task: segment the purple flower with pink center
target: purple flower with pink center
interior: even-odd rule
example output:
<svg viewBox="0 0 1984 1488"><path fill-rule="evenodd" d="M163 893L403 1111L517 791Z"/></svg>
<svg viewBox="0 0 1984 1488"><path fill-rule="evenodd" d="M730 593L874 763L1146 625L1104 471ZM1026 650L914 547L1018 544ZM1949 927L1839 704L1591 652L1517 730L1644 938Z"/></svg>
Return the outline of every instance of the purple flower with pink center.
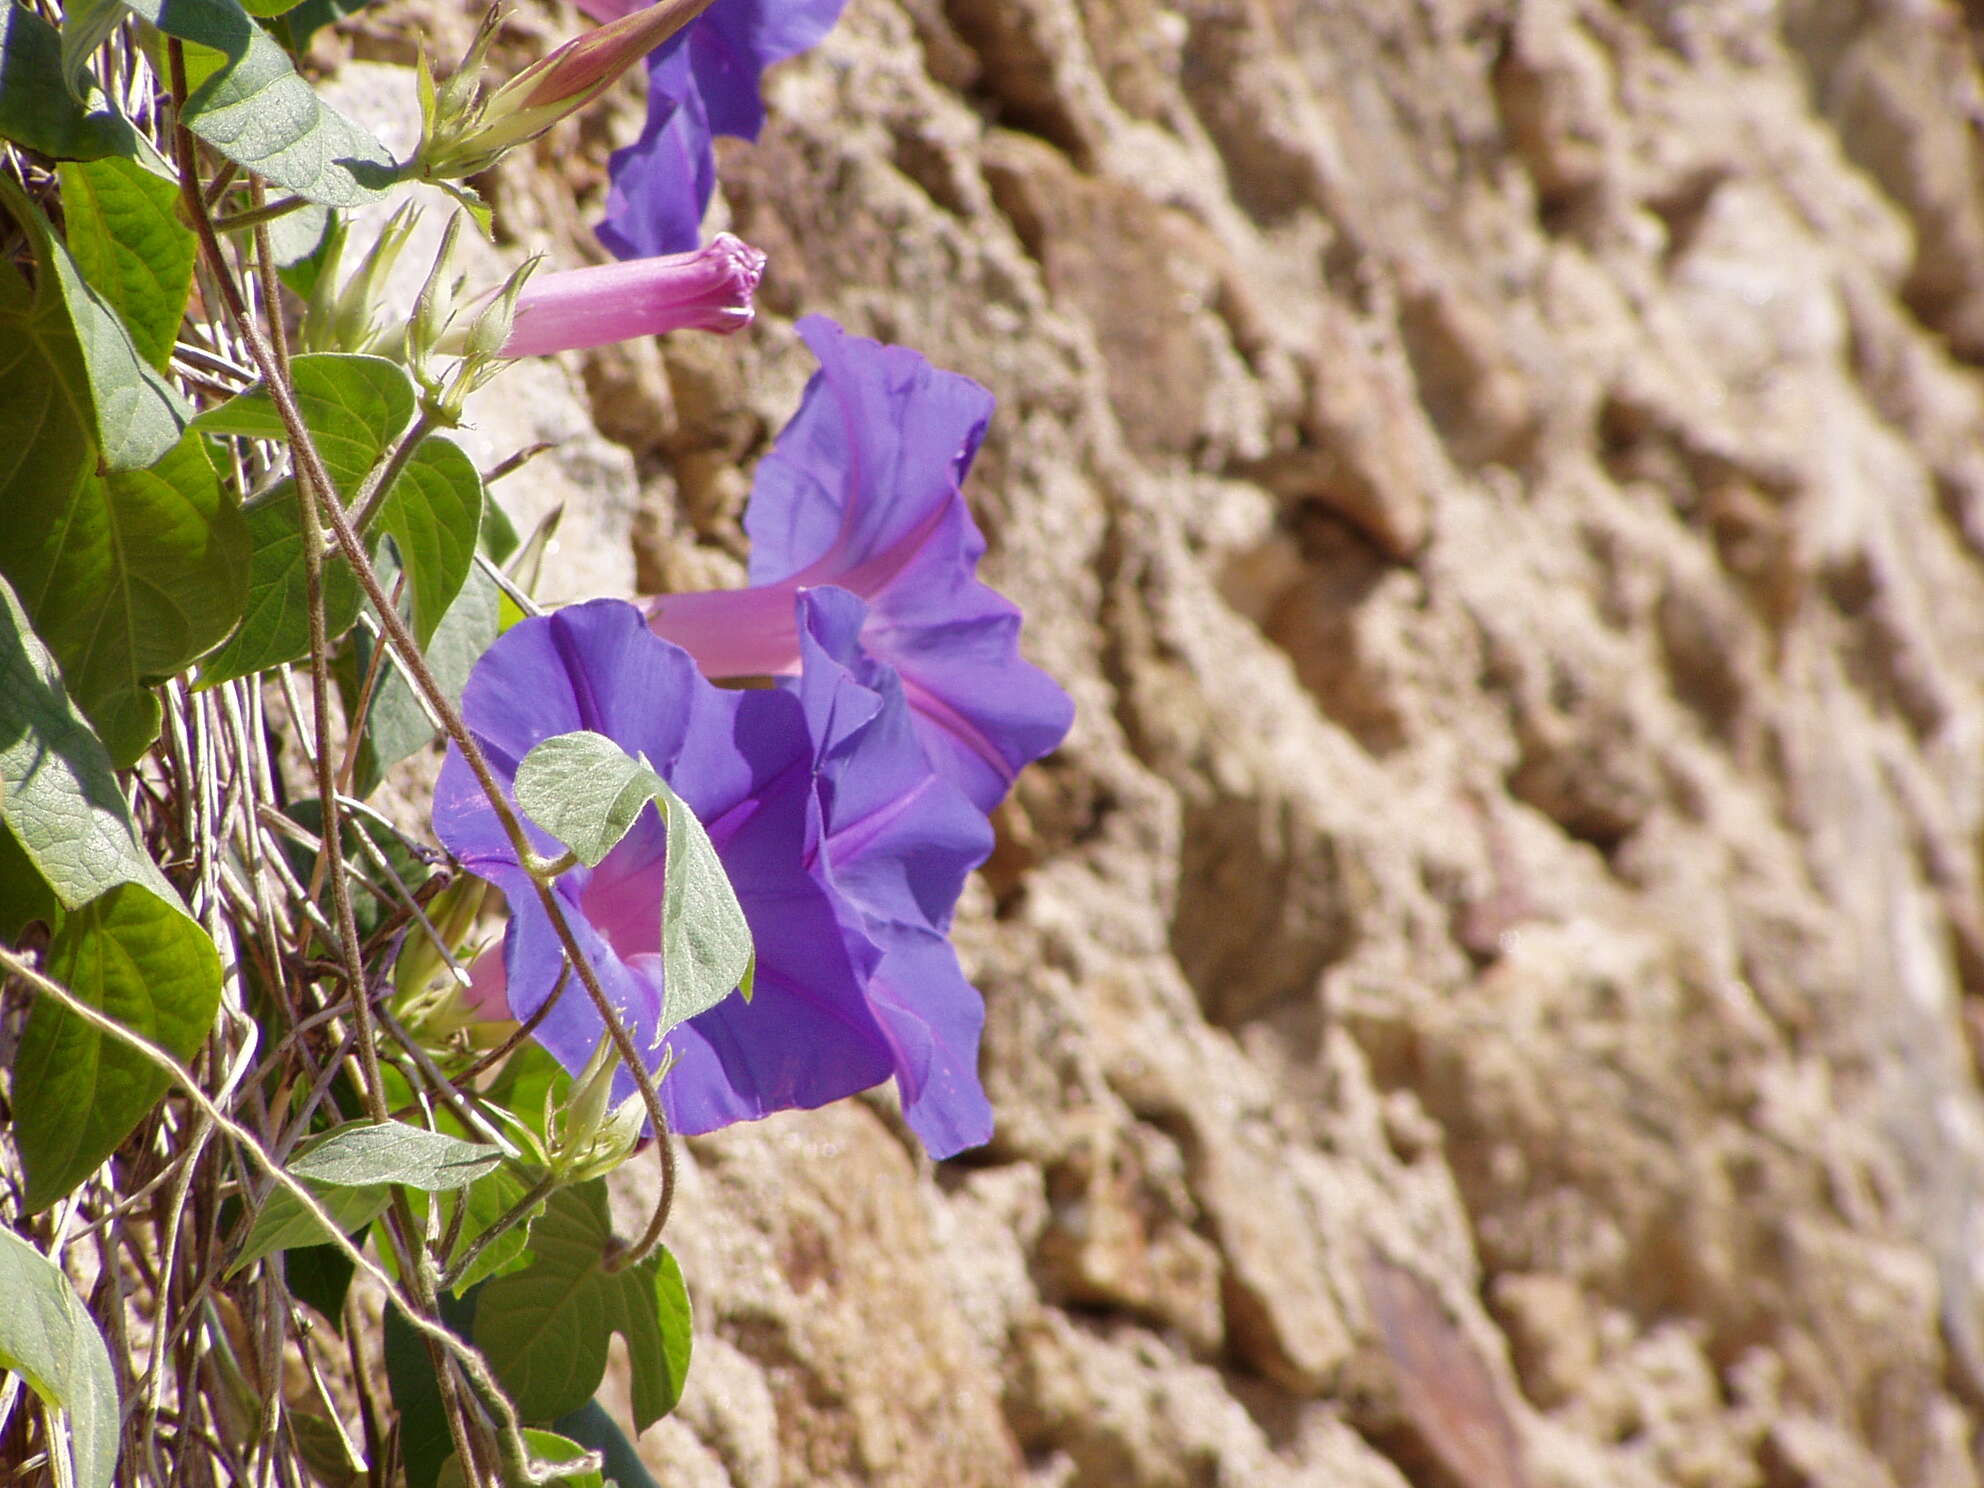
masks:
<svg viewBox="0 0 1984 1488"><path fill-rule="evenodd" d="M744 523L751 540L750 588L665 596L652 602L649 620L656 633L685 647L711 678L798 674L804 650L793 606L794 597L821 584L847 589L867 603L859 638L864 657L894 670L931 764L986 812L1003 798L1021 767L1058 746L1072 722L1072 703L1061 687L1019 655L1020 610L975 577L985 545L960 489L994 407L990 393L968 378L934 368L916 352L850 335L825 317L810 316L797 329L821 362L796 414L758 468Z"/></svg>
<svg viewBox="0 0 1984 1488"><path fill-rule="evenodd" d="M758 957L752 1001L735 996L671 1031L659 1028L664 973L659 941L666 831L652 806L597 868L571 867L552 887L581 948L638 1048L674 1057L661 1091L675 1129L692 1134L784 1109L817 1107L895 1076L908 1122L940 1158L987 1139L992 1122L975 1067L983 1010L944 935L965 876L990 850L990 830L971 802L929 768L892 675L864 661L857 643L864 612L854 596L823 590L792 598L804 661L797 681L771 690L723 690L705 680L688 654L649 632L639 611L621 601L596 601L518 623L480 659L463 694L463 715L506 791L522 758L543 738L587 728L648 759L703 821L749 921ZM565 961L549 915L466 764L451 750L436 791L435 831L468 870L498 885L511 907L499 978L479 974L481 999L502 995L512 1016L530 1018L557 989ZM576 1074L605 1034L600 1016L574 976L536 1031L537 1040ZM555 854L558 845L531 827L535 848Z"/></svg>

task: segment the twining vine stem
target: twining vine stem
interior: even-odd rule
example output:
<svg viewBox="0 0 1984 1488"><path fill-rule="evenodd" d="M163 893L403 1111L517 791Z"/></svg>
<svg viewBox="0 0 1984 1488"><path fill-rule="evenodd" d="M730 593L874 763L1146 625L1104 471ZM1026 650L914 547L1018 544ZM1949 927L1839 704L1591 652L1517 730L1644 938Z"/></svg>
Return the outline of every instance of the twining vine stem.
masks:
<svg viewBox="0 0 1984 1488"><path fill-rule="evenodd" d="M514 810L496 781L483 752L435 676L370 561L359 534L339 500L275 350L256 323L233 280L197 178L197 160L190 132L175 122L175 141L185 205L227 307L267 388L294 455L299 487L311 493L399 658L477 780L521 862L530 862L535 851ZM642 1261L658 1244L672 1205L677 1175L666 1114L653 1079L627 1027L607 997L548 880L533 876L533 884L567 957L637 1087L654 1132L662 1180L649 1223L640 1238L608 1259L608 1269L617 1270ZM329 874L342 907L339 928L343 932L350 904L341 869L341 833L334 790L322 792ZM347 964L358 1012L368 1085L377 1079L376 1052L371 1049L369 1011L362 976ZM175 97L185 96L184 52L175 38L168 49ZM313 663L324 654L325 644L313 619ZM304 528L306 554L316 525L306 518ZM347 947L356 951L355 926ZM318 702L320 728L327 710ZM321 616L321 598L312 613Z"/></svg>
<svg viewBox="0 0 1984 1488"><path fill-rule="evenodd" d="M532 1465L515 1410L495 1381L481 1353L405 1298L390 1276L344 1233L308 1187L283 1169L250 1130L228 1116L204 1090L189 1069L166 1050L98 1010L37 970L30 960L0 946L0 967L90 1026L133 1049L170 1076L208 1120L225 1133L322 1228L354 1267L379 1286L387 1300L425 1340L445 1350L464 1372L484 1409L497 1421L507 1469L514 1463L521 1482L544 1482L572 1472L572 1463Z"/></svg>
<svg viewBox="0 0 1984 1488"><path fill-rule="evenodd" d="M264 223L256 223L256 249L273 343L258 324L235 281L199 180L196 146L182 120L174 118L173 141L183 204L226 308L267 389L291 447L296 472L309 614L315 769L323 817L322 852L333 895L335 953L349 989L360 1061L362 1097L373 1120L388 1119L370 1003L342 853L342 823L330 744L328 638L323 599L322 519L327 521L396 654L477 779L520 856L530 853L530 841L491 773L486 758L430 669L372 565L295 401L280 322L278 287ZM433 1266L403 1195L396 1193L392 1230L416 1304L389 1292L431 1349L454 1448L465 1468L474 1473L483 1459L445 1362L452 1357L483 1408L498 1423L498 1451L506 1477L537 1480L515 1413L478 1354L433 1320L439 1313ZM672 1202L675 1176L666 1116L652 1078L581 948L548 882L536 878L535 885L565 952L637 1086L656 1135L664 1178L652 1217L640 1242L607 1260L615 1269L636 1262L657 1245ZM188 94L182 43L168 38L169 84L176 101ZM386 468L368 475L368 516L396 472ZM246 1136L201 1094L195 1100L232 1135ZM418 440L411 431L386 459L403 465ZM340 1248L381 1281L385 1276L340 1235ZM278 1171L278 1182L300 1193L301 1186ZM305 1208L326 1219L306 1193Z"/></svg>

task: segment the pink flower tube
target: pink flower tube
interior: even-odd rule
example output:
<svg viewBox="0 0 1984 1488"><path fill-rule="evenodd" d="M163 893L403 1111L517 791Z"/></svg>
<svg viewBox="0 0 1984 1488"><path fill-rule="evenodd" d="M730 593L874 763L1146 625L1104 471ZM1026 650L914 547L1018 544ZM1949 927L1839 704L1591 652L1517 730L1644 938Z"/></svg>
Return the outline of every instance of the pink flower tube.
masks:
<svg viewBox="0 0 1984 1488"><path fill-rule="evenodd" d="M729 334L751 323L754 313L752 298L767 262L765 253L724 232L695 251L534 275L527 280L518 298L514 321L501 355L516 358L591 347L636 337L689 328Z"/></svg>

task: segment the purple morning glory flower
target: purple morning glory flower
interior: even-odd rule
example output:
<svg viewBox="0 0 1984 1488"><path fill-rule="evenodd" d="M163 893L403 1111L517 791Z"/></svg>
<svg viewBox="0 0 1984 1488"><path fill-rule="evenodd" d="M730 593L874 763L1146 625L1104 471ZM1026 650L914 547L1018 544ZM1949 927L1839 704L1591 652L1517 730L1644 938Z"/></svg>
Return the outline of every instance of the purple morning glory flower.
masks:
<svg viewBox="0 0 1984 1488"><path fill-rule="evenodd" d="M946 934L967 874L988 856L994 841L986 817L957 786L931 768L895 671L864 654L861 639L867 608L855 595L831 586L808 590L795 603L804 664L794 687L821 750L820 780L826 860L839 893L859 912L864 930L882 955L867 985L870 1003L888 1040L906 1119L933 1153L941 1155L982 1143L991 1135L992 1116L977 1075L976 1054L984 1019L982 998L964 978Z"/></svg>
<svg viewBox="0 0 1984 1488"><path fill-rule="evenodd" d="M479 660L463 696L463 713L506 789L529 748L555 734L590 728L647 757L704 821L751 926L759 960L753 1001L734 997L657 1038L663 972L658 929L666 832L652 806L597 868L570 868L554 885L579 944L640 1049L675 1055L661 1091L675 1129L693 1134L786 1108L820 1106L896 1075L909 1121L939 1157L988 1137L991 1118L975 1070L982 1007L943 936L963 878L990 848L989 832L969 803L934 776L907 731L901 697L851 670L848 637L860 624L858 600L824 592L800 599L809 668L796 682L774 690L724 691L705 681L685 652L651 634L634 606L600 600L518 623ZM501 888L511 909L499 987L479 967L477 997L487 1006L500 990L513 1016L530 1017L555 988L564 958L549 917L465 763L451 751L436 790L435 831L466 868ZM567 1070L580 1071L604 1033L596 1008L574 980L535 1033ZM538 849L555 853L557 845L531 828Z"/></svg>
<svg viewBox="0 0 1984 1488"><path fill-rule="evenodd" d="M721 133L755 140L765 120L759 82L766 67L814 46L833 26L846 0L715 0L699 18L649 57L648 119L638 141L610 156L607 215L597 234L610 251L625 259L681 251L695 246L714 183L712 136ZM635 0L584 0L582 7L599 20L609 20L638 8Z"/></svg>
<svg viewBox="0 0 1984 1488"><path fill-rule="evenodd" d="M1072 703L1062 689L1017 652L1021 612L974 576L985 545L959 489L992 411L991 395L969 378L935 369L917 352L851 336L822 316L801 320L798 330L822 362L797 412L759 467L745 521L752 545L749 589L670 595L652 602L649 621L657 633L686 647L710 677L794 674L801 669L803 647L794 621L793 596L813 586L832 585L852 591L869 605L860 640L866 654L897 672L916 730L934 766L987 812L1002 799L1020 768L1057 747L1072 722Z"/></svg>

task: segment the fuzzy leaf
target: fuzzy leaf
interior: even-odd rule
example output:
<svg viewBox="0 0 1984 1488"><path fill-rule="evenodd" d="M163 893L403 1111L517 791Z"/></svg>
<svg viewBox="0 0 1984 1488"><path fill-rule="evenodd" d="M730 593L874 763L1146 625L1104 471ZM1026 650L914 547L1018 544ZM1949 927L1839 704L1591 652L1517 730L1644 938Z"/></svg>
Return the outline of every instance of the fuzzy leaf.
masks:
<svg viewBox="0 0 1984 1488"><path fill-rule="evenodd" d="M245 517L250 548L247 597L241 625L224 647L201 664L200 686L209 686L297 659L309 653L309 614L307 604L307 571L300 512L293 482L285 481ZM355 623L361 607L360 587L341 554L325 553L323 573L327 634L335 639Z"/></svg>
<svg viewBox="0 0 1984 1488"><path fill-rule="evenodd" d="M0 176L0 204L26 231L35 249L39 279L32 295L11 267L0 285L0 403L24 396L16 387L25 380L25 407L0 416L0 434L8 438L6 459L28 461L37 438L53 436L52 416L78 422L93 436L104 466L113 471L142 469L156 462L177 444L191 415L183 399L147 361L114 310L86 283L73 258L40 211L10 177ZM18 495L20 466L11 471L0 465L0 498Z"/></svg>
<svg viewBox="0 0 1984 1488"><path fill-rule="evenodd" d="M748 1001L754 970L753 941L739 901L705 828L692 810L663 782L657 795L663 806L667 832L665 880L662 910L662 946L664 961L664 999L658 1031L670 1028L722 1002L733 990L741 988Z"/></svg>
<svg viewBox="0 0 1984 1488"><path fill-rule="evenodd" d="M129 14L121 0L68 0L63 9L60 39L60 69L65 85L79 98L86 96L93 83L88 67L91 56L115 31Z"/></svg>
<svg viewBox="0 0 1984 1488"><path fill-rule="evenodd" d="M430 643L472 569L483 510L483 489L479 473L460 446L445 438L429 437L416 448L385 497L377 518L380 528L393 537L408 582L411 630L423 649Z"/></svg>
<svg viewBox="0 0 1984 1488"><path fill-rule="evenodd" d="M72 497L93 465L93 417L86 393L87 380L79 349L58 303L33 293L14 265L0 258L0 509L11 510L17 502L62 502ZM5 548L0 546L0 572L4 572Z"/></svg>
<svg viewBox="0 0 1984 1488"><path fill-rule="evenodd" d="M291 52L299 54L308 46L311 37L317 30L341 20L365 8L373 0L301 0L300 4L282 14L270 28Z"/></svg>
<svg viewBox="0 0 1984 1488"><path fill-rule="evenodd" d="M220 966L214 943L183 911L137 884L122 884L65 916L50 945L46 974L87 1004L186 1062L204 1042L220 1002ZM152 1108L170 1085L170 1075L147 1057L44 998L33 1005L14 1064L14 1135L27 1174L26 1207L35 1212L62 1197L98 1167Z"/></svg>
<svg viewBox="0 0 1984 1488"><path fill-rule="evenodd" d="M474 664L499 635L501 592L483 572L472 567L460 592L423 652L429 668L451 702L458 705L468 676ZM355 780L360 795L371 794L389 767L426 746L436 735L435 727L398 666L388 658L374 688ZM377 641L361 632L355 639L349 667L345 669L349 700L353 701ZM391 589L391 565L383 556L379 564L382 581Z"/></svg>
<svg viewBox="0 0 1984 1488"><path fill-rule="evenodd" d="M226 158L309 200L336 207L356 207L381 198L397 177L397 166L384 146L370 133L321 101L280 47L237 0L130 0L129 8L166 34L221 52L226 62L196 86L185 102L183 117L188 127Z"/></svg>
<svg viewBox="0 0 1984 1488"><path fill-rule="evenodd" d="M589 731L577 731L543 740L519 763L515 778L516 800L531 820L567 846L587 867L597 866L632 827L658 790L667 789L649 765L633 759L608 737Z"/></svg>
<svg viewBox="0 0 1984 1488"><path fill-rule="evenodd" d="M239 1254L228 1268L228 1277L277 1251L322 1245L330 1240L323 1226L287 1188L274 1187L258 1213ZM312 1183L307 1186L331 1218L339 1233L348 1235L367 1226L387 1209L391 1200L391 1186L341 1187Z"/></svg>
<svg viewBox="0 0 1984 1488"><path fill-rule="evenodd" d="M64 691L53 659L35 634L10 586L0 577L0 819L63 907L74 910L121 884L137 883L177 908L179 899L141 844L108 755Z"/></svg>
<svg viewBox="0 0 1984 1488"><path fill-rule="evenodd" d="M466 1201L467 1205L456 1253L461 1254L474 1240L524 1198L531 1182L513 1166L504 1166L475 1181L458 1202ZM453 1290L462 1294L485 1278L509 1274L526 1266L531 1221L526 1220L490 1242L467 1270L456 1280Z"/></svg>
<svg viewBox="0 0 1984 1488"><path fill-rule="evenodd" d="M380 357L329 353L297 356L291 366L297 407L340 498L347 501L411 419L415 402L414 386L401 367ZM202 667L202 685L209 685L294 660L308 653L307 571L300 515L293 484L287 483L251 507L248 517L252 556L245 616L234 638ZM202 434L283 440L285 430L267 391L259 385L198 416L192 427ZM360 589L341 555L326 553L325 600L329 636L335 638L351 627L360 610Z"/></svg>
<svg viewBox="0 0 1984 1488"><path fill-rule="evenodd" d="M431 1192L461 1189L494 1169L505 1155L499 1149L394 1121L350 1124L337 1127L290 1160L289 1170L294 1176L318 1184L346 1187L400 1183Z"/></svg>
<svg viewBox="0 0 1984 1488"><path fill-rule="evenodd" d="M516 800L532 821L566 845L586 866L597 866L630 829L651 800L661 811L667 832L665 877L660 926L665 988L657 1034L714 1006L741 986L748 998L755 971L753 942L739 901L706 831L691 809L648 765L629 756L612 740L588 730L543 739L519 764L515 778Z"/></svg>
<svg viewBox="0 0 1984 1488"><path fill-rule="evenodd" d="M355 1266L337 1245L327 1243L292 1247L285 1257L284 1278L292 1295L310 1305L339 1333L343 1333L344 1302L355 1274Z"/></svg>
<svg viewBox="0 0 1984 1488"><path fill-rule="evenodd" d="M691 1347L689 1300L672 1256L662 1249L635 1266L609 1273L604 1266L612 1240L605 1185L599 1180L556 1191L533 1229L530 1242L532 1264L522 1272L488 1281L479 1295L472 1337L527 1421L550 1421L576 1410L590 1400L603 1378L611 1333L624 1337L631 1367L635 1427L641 1432L675 1407L686 1375Z"/></svg>
<svg viewBox="0 0 1984 1488"><path fill-rule="evenodd" d="M133 160L113 158L63 165L59 170L67 244L85 280L120 317L142 356L154 367L165 369L190 295L196 242L175 214L181 197L176 186Z"/></svg>
<svg viewBox="0 0 1984 1488"><path fill-rule="evenodd" d="M62 33L28 8L10 0L0 7L0 136L57 160L87 160L136 154L143 147L134 127L110 106L93 85L80 94L65 86L61 73Z"/></svg>
<svg viewBox="0 0 1984 1488"><path fill-rule="evenodd" d="M60 907L46 881L10 832L0 829L0 945L14 943L28 924L39 921L52 927L59 922Z"/></svg>
<svg viewBox="0 0 1984 1488"><path fill-rule="evenodd" d="M246 600L250 550L248 525L218 483L202 440L190 433L151 468L87 476L74 494L19 492L17 536L0 561L66 677L71 694L92 720L118 766L134 762L157 734L158 706L148 685L182 668L224 638L240 618Z"/></svg>
<svg viewBox="0 0 1984 1488"><path fill-rule="evenodd" d="M83 1488L109 1488L115 1472L121 1419L114 1373L102 1336L61 1270L26 1241L0 1227L0 1294L8 1303L0 1312L0 1371L17 1371L49 1408L66 1414L66 1430L52 1434L65 1443Z"/></svg>
<svg viewBox="0 0 1984 1488"><path fill-rule="evenodd" d="M412 419L416 396L411 380L399 365L378 356L315 352L294 358L291 375L298 409L340 497L348 501L365 476ZM197 417L193 426L203 433L285 441L287 433L266 390L259 384Z"/></svg>

